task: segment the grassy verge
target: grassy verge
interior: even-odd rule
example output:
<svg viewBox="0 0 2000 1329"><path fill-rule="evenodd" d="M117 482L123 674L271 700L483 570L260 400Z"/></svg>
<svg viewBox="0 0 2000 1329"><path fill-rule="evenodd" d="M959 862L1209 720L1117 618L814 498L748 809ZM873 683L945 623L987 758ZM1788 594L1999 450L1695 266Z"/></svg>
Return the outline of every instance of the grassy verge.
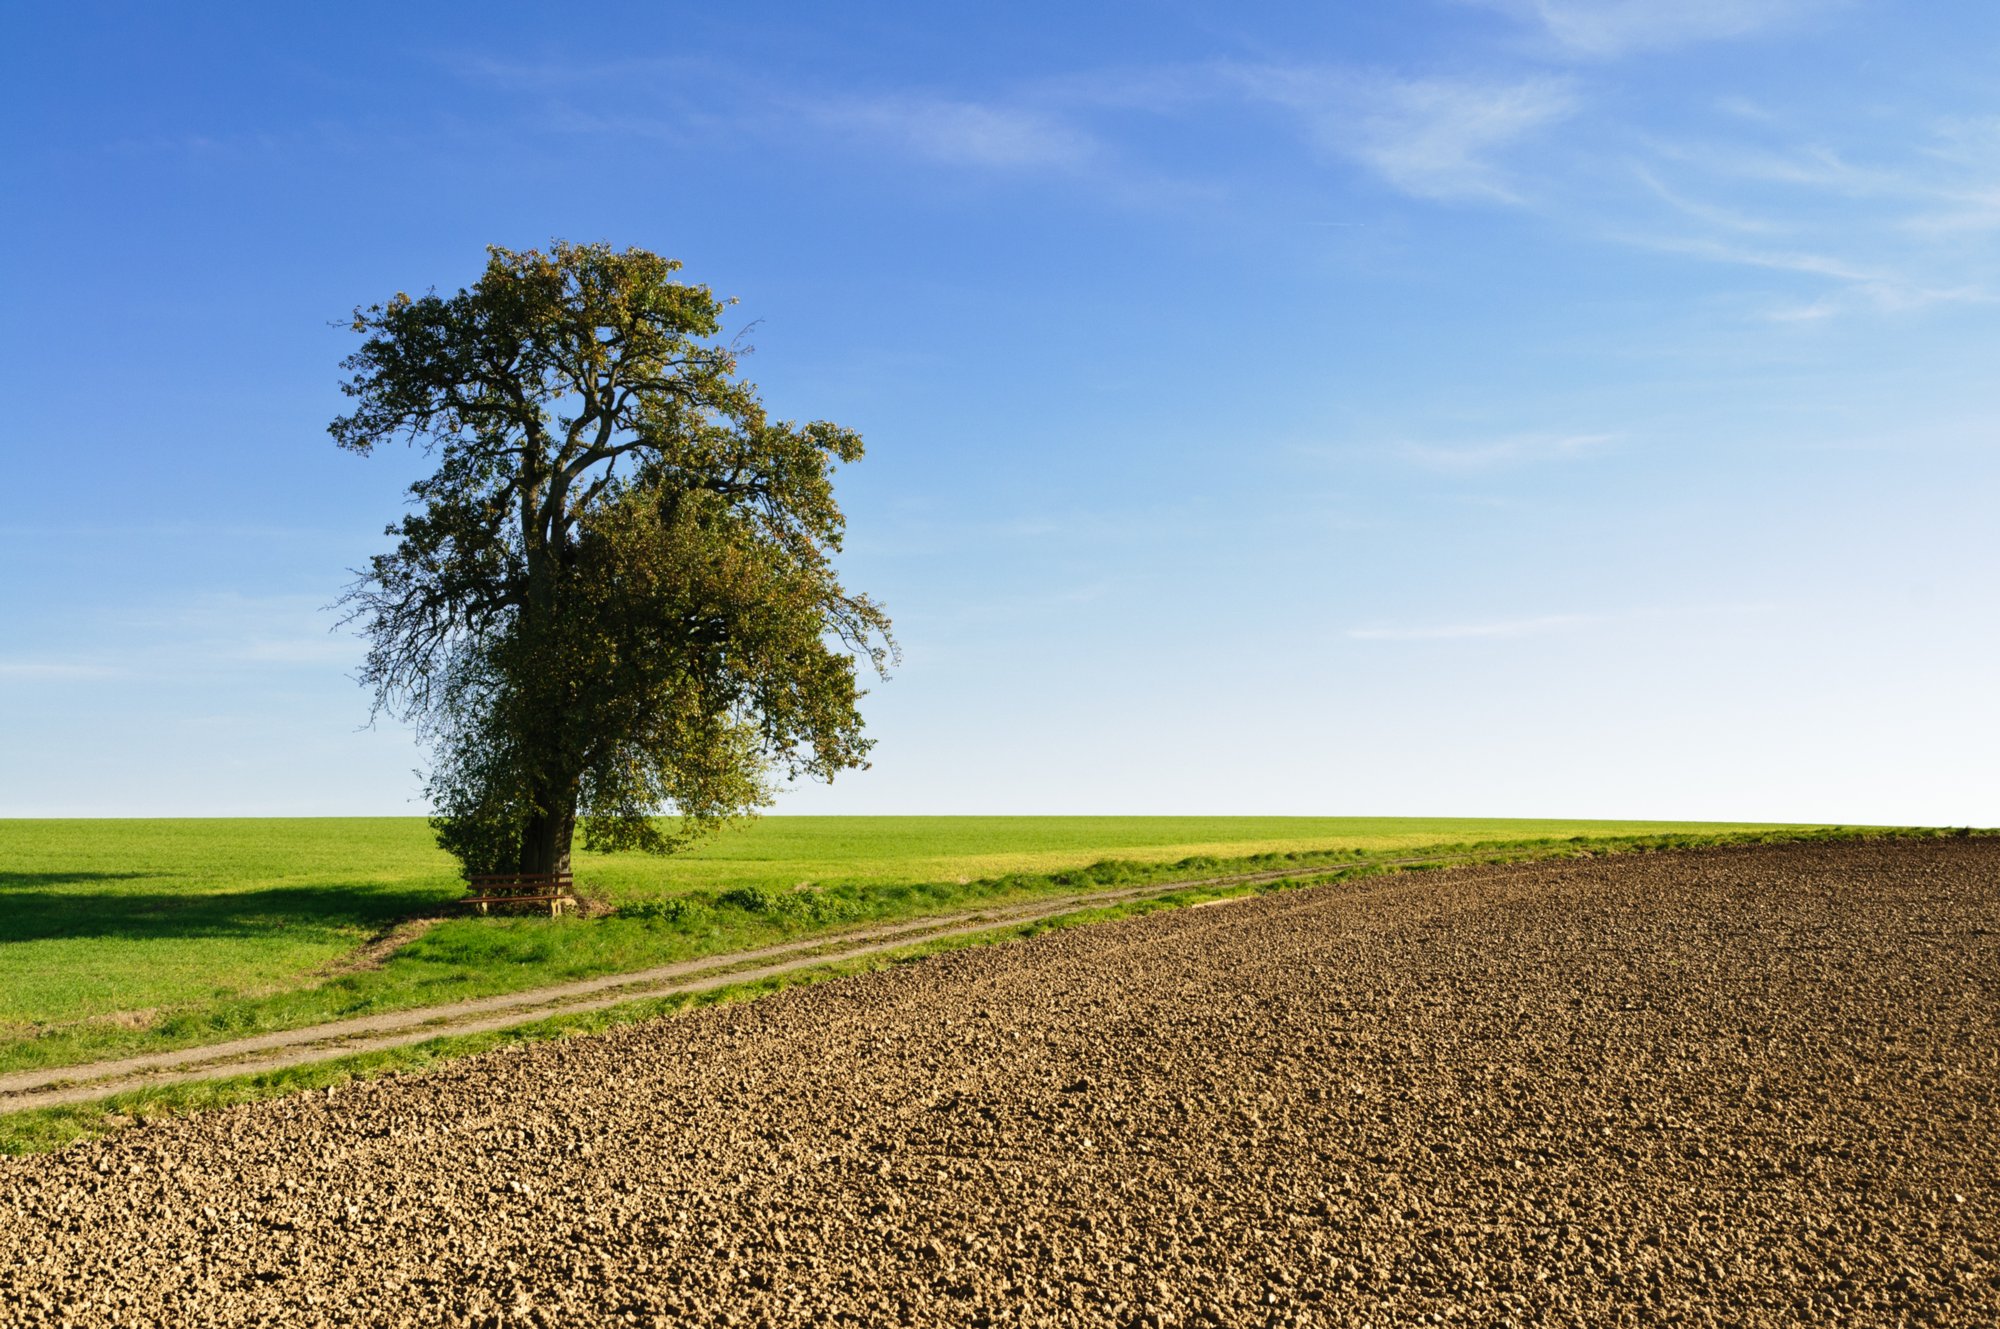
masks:
<svg viewBox="0 0 2000 1329"><path fill-rule="evenodd" d="M380 965L340 973L336 962L401 919L444 909L461 890L435 849L379 822L306 824L166 823L165 848L149 849L132 826L107 843L70 827L41 861L77 860L70 870L0 874L0 934L10 961L0 979L0 1071L58 1066L205 1044L345 1018L443 1004L743 950L808 935L1086 889L1362 858L1402 850L1413 828L1450 833L1428 843L1460 850L1569 844L1692 843L1773 832L1741 828L1672 828L1603 824L1563 837L1529 834L1558 823L1343 823L1353 834L1330 841L1301 839L1278 851L1157 856L1176 837L1221 833L1208 819L1159 819L1143 856L1071 860L1070 850L1056 851L1057 868L973 877L968 871L912 878L940 843L990 850L993 819L937 819L922 854L897 858L852 828L822 826L821 854L870 852L844 881L793 878L802 861L797 843L756 876L733 873L706 887L606 887L603 872L586 863L579 877L617 908L611 916L582 919L448 919L407 943ZM1070 839L1085 833L1068 823L1145 819L1026 819L1014 830L1015 844L1031 843L1054 823ZM162 892L158 877L201 870L220 874L208 889ZM1270 819L1247 819L1238 845L1267 843ZM677 862L626 856L624 870L667 871ZM7 889L9 878L35 877L32 889ZM956 863L965 869L986 860L971 852Z"/></svg>
<svg viewBox="0 0 2000 1329"><path fill-rule="evenodd" d="M588 1034L711 1005L754 999L790 988L910 962L941 951L1026 937L1052 926L1110 918L1142 909L1136 905L1083 911L1074 916L927 943L697 993L638 999L596 1011L547 1018L497 1031L440 1037L420 1043L258 1074L183 1083L131 1091L88 1103L0 1114L0 1155L22 1155L51 1151L136 1124L314 1090L327 1090L356 1080L419 1072L443 1062L502 1048Z"/></svg>
<svg viewBox="0 0 2000 1329"><path fill-rule="evenodd" d="M135 1090L90 1103L0 1115L0 1155L45 1152L139 1122L337 1086L358 1079L417 1072L449 1059L560 1037L573 1037L710 1004L751 999L788 988L907 962L947 950L1014 939L1041 932L1245 894L1353 881L1386 873L1441 868L1470 861L1500 863L1570 856L1833 839L1927 838L1973 834L1965 830L1896 829L1862 831L1822 828L1813 830L1701 836L1682 834L1443 846L1412 863L1390 864L1351 854L1324 854L1325 872L1252 885L1191 887L1141 901L1098 907L1082 906L1055 918L901 948L850 961L812 966L792 973L703 992L641 999L598 1011L547 1018L498 1031L442 1037L419 1044L350 1056L273 1072ZM1132 864L1108 861L1076 871L1012 881L1017 893L1168 882L1184 874L1191 864ZM1214 872L1310 866L1313 856L1288 852L1195 866ZM782 904L777 909L807 914L825 906ZM717 901L697 907L735 909L743 904Z"/></svg>

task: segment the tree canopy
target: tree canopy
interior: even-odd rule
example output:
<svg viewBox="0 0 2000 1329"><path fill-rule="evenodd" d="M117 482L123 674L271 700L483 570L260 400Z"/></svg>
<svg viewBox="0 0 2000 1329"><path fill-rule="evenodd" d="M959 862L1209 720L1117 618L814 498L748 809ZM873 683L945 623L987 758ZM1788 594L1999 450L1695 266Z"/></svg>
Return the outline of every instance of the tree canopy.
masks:
<svg viewBox="0 0 2000 1329"><path fill-rule="evenodd" d="M738 368L739 348L719 341L724 303L707 288L674 280L680 263L639 249L555 242L545 251L492 248L480 280L451 296L403 294L354 311L351 328L366 339L342 364L353 409L328 426L338 446L364 455L389 442L413 443L436 458L435 471L410 486L411 511L386 531L397 543L363 570L342 601L370 644L362 675L377 708L415 723L433 750L427 786L441 843L473 872L565 870L579 824L589 847L667 851L769 801L773 776L826 778L866 763L858 664L883 672L896 652L883 608L843 587L832 564L845 527L832 487L836 465L862 457L859 435L832 423L771 420Z"/></svg>

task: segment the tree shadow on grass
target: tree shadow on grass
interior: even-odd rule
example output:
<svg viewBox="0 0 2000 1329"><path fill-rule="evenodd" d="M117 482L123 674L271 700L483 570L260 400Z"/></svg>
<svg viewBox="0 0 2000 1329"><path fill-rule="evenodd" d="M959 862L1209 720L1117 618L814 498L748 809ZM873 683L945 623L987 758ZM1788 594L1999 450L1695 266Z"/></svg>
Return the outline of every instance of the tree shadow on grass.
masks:
<svg viewBox="0 0 2000 1329"><path fill-rule="evenodd" d="M198 893L142 890L98 892L43 888L144 875L115 873L0 873L0 943L93 938L137 940L266 936L291 929L321 933L354 929L375 930L418 913L438 911L460 891L463 886L386 889L373 883L287 887L224 893Z"/></svg>
<svg viewBox="0 0 2000 1329"><path fill-rule="evenodd" d="M160 874L145 872L107 872L85 871L35 872L0 871L0 895L16 890L40 887L82 884L95 882L127 880L158 876Z"/></svg>

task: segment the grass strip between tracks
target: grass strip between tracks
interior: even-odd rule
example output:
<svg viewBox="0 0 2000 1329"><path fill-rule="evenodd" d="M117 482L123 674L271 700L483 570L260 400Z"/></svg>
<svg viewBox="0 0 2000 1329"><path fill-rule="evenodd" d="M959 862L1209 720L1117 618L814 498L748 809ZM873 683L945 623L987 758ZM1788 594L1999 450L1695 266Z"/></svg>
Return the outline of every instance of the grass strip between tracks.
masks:
<svg viewBox="0 0 2000 1329"><path fill-rule="evenodd" d="M0 1074L0 1109L11 1110L104 1096L126 1088L268 1070L452 1034L479 1032L550 1016L608 1007L645 997L706 990L824 964L842 962L934 940L1037 922L1081 909L1102 908L1183 891L1258 886L1329 875L1325 869L1295 869L1087 893L954 914L931 915L859 931L823 933L760 949L712 955L661 967L448 1004L373 1015L127 1058ZM1392 860L1376 867L1408 867L1420 860Z"/></svg>
<svg viewBox="0 0 2000 1329"><path fill-rule="evenodd" d="M330 1092L348 1081L424 1070L444 1061L548 1039L578 1036L707 1005L753 999L788 988L909 962L947 950L1018 939L1041 932L1169 908L1221 902L1246 895L1353 881L1378 875L1482 864L1508 864L1580 856L1777 844L1814 840L1925 838L1995 832L1961 830L1868 828L1695 837L1682 835L1554 844L1460 847L1412 857L1336 862L1102 891L1100 895L1041 902L1057 909L1011 922L1000 909L989 923L955 928L900 944L874 945L853 956L812 957L729 981L730 956L711 957L722 973L707 969L683 990L610 996L581 1009L538 1016L529 1011L504 1027L403 1039L397 1045L336 1055L254 1073L230 1074L227 1065L185 1077L55 1106L0 1112L0 1156L46 1152L147 1121L315 1090ZM837 946L842 938L827 936L801 943ZM913 933L924 920L907 919Z"/></svg>
<svg viewBox="0 0 2000 1329"><path fill-rule="evenodd" d="M445 1034L393 1048L349 1054L256 1074L222 1076L138 1088L79 1103L0 1114L0 1154L19 1155L47 1152L135 1124L313 1090L328 1090L358 1079L420 1071L448 1060L554 1038L573 1037L710 1005L754 999L790 988L907 963L949 950L1025 938L1041 932L1199 902L1221 902L1272 887L1240 886L1205 890L1195 889L1120 903L1081 905L1064 913L1023 922L996 922L992 928L917 941L855 958L810 962L787 972L690 991L631 997L591 1010L528 1019L504 1028L461 1034ZM1366 867L1278 885L1278 889L1388 872L1395 869Z"/></svg>

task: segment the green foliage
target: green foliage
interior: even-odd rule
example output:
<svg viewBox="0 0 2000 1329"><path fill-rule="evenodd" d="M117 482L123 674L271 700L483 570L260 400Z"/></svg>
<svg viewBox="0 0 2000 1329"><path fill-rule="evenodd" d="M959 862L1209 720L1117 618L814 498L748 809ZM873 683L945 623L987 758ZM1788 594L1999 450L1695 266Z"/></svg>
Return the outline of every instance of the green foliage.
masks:
<svg viewBox="0 0 2000 1329"><path fill-rule="evenodd" d="M769 802L768 771L824 779L866 763L856 657L883 671L895 653L883 609L842 587L832 566L845 526L832 489L833 468L863 455L859 436L832 423L773 421L738 371L737 348L717 344L724 301L674 278L680 264L640 250L555 242L547 252L492 249L481 280L451 296L397 297L353 314L365 344L343 362L354 410L329 426L338 445L360 453L402 439L436 455L436 470L410 487L415 510L390 530L397 547L373 559L346 599L371 644L363 674L378 706L415 723L434 746L427 787L441 844L472 872L564 867L579 817L591 849L670 852Z"/></svg>
<svg viewBox="0 0 2000 1329"><path fill-rule="evenodd" d="M420 1069L449 1058L610 1027L697 1005L750 998L782 988L910 960L933 953L1251 891L1261 893L1358 880L1401 869L1371 861L1365 849L1352 845L1272 851L1228 860L1202 854L1148 865L1110 860L1082 871L1112 870L1157 880L1185 876L1192 867L1221 873L1269 863L1325 863L1327 871L1280 882L1175 891L1150 900L1105 907L1083 904L1059 917L971 936L944 939L702 993L642 999L593 1012L562 1016L489 1033L446 1036L419 1044L249 1076L147 1088L75 1106L0 1115L0 1155L41 1152L144 1120L315 1089L333 1092L352 1079ZM428 962L459 964L421 985L434 1001L472 994L474 984L489 980L493 961L549 966L521 971L544 982L589 971L562 947L569 940L636 928L688 953L710 954L771 939L769 915L814 910L814 904L788 906L778 901L823 894L763 886L735 887L715 897L646 898L621 905L615 918L598 920L594 929L554 923L513 935L471 928L446 947L429 949ZM1479 860L1495 863L1584 852L1642 852L1720 844L1883 836L1900 838L1992 834L1964 828L1935 830L1810 827L1774 828L1597 823L1595 835L1524 834L1531 827L1568 829L1561 823L1450 822L1386 819L1314 819L1372 831L1375 840L1454 827L1461 838L1438 843L1439 853L1462 854L1476 842ZM908 916L1017 889L1058 890L1052 876L1015 875L968 885L837 887L822 893L869 917ZM922 819L947 823L1017 821L1024 830L1067 821L1117 825L1153 820L1164 829L1236 820L1247 829L1300 819L965 819ZM362 983L341 980L349 1005L329 1014L355 1014L374 1009ZM47 827L49 823L0 822L0 846L19 827ZM162 828L164 838L198 823L137 823ZM741 919L748 930L731 933L721 922L727 915ZM825 819L788 819L811 826Z"/></svg>
<svg viewBox="0 0 2000 1329"><path fill-rule="evenodd" d="M1578 834L1592 847L1691 844L1770 831L1796 838L1804 829L1643 823L1328 818L770 818L695 847L669 864L643 853L581 854L577 870L586 889L616 908L607 918L448 918L372 967L354 967L360 948L412 915L445 913L463 887L419 819L0 821L0 1070L199 1044L369 1012L405 1009L722 953L849 922L898 919L1001 901L1080 893L1094 886L1293 866L1350 867L1365 857L1487 849L1575 852Z"/></svg>
<svg viewBox="0 0 2000 1329"><path fill-rule="evenodd" d="M254 1074L147 1087L73 1105L0 1114L0 1157L50 1152L136 1124L305 1092L336 1094L348 1083L390 1075L419 1072L446 1061L553 1039L580 1036L689 1009L749 1000L783 990L915 960L933 954L1031 934L1042 929L1033 925L929 942L699 992L640 999L599 1010L559 1016L489 1032L441 1036L424 1042ZM1111 916L1120 911L1104 910L1094 916Z"/></svg>
<svg viewBox="0 0 2000 1329"><path fill-rule="evenodd" d="M745 886L723 893L715 902L718 907L729 908L781 922L817 927L872 917L881 905L853 891L801 888L786 891L757 886Z"/></svg>
<svg viewBox="0 0 2000 1329"><path fill-rule="evenodd" d="M670 927L684 926L706 918L710 911L697 900L682 897L658 900L646 900L618 908L618 915L621 919L662 925Z"/></svg>

